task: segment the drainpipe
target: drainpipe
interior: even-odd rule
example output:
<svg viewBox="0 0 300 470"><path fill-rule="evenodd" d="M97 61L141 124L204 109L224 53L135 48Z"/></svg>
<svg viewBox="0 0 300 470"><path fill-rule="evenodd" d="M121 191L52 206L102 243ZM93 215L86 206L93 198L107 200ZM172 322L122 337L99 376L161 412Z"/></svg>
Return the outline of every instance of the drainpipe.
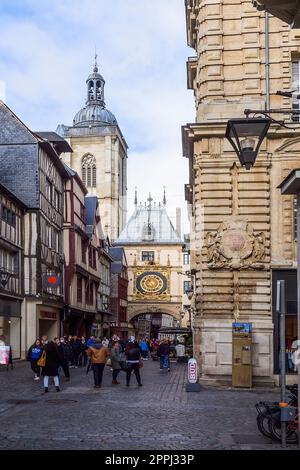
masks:
<svg viewBox="0 0 300 470"><path fill-rule="evenodd" d="M270 71L269 50L269 14L267 11L265 14L265 59L266 79L266 110L270 110Z"/></svg>

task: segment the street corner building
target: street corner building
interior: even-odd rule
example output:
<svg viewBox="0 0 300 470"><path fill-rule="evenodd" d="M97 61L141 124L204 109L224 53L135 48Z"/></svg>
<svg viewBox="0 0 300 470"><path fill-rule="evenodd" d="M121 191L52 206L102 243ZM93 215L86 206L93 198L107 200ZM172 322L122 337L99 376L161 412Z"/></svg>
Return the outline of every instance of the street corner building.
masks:
<svg viewBox="0 0 300 470"><path fill-rule="evenodd" d="M72 126L59 125L56 132L68 141L74 151L63 154L62 159L66 164L77 172L88 190L89 195L96 196L99 201L104 233L112 241L116 240L123 229L126 221L127 170L127 144L123 136L115 116L106 108L104 95L105 89L105 79L99 74L97 62L86 81L86 104L74 117Z"/></svg>
<svg viewBox="0 0 300 470"><path fill-rule="evenodd" d="M190 179L184 191L189 208L191 227L191 269L195 281L194 314L195 351L200 367L202 381L230 381L232 372L232 322L250 322L253 326L253 384L272 383L278 378L279 338L279 320L275 310L275 288L277 279L285 279L287 286L287 345L297 334L296 227L295 201L292 196L281 196L278 186L292 169L299 167L300 147L299 115L293 115L291 129L286 129L273 122L259 153L255 166L249 171L241 167L233 149L225 138L227 119L245 117L244 110L287 109L299 109L299 100L276 95L277 90L299 90L300 64L300 31L291 28L280 20L256 9L251 1L231 0L214 1L204 0L185 0L188 45L196 52L187 60L187 76L188 88L194 91L196 110L196 121L182 126L183 154L189 161ZM287 116L276 114L276 119L281 120Z"/></svg>
<svg viewBox="0 0 300 470"><path fill-rule="evenodd" d="M173 226L166 210L166 198L164 194L163 203L155 204L150 194L146 204L138 203L136 193L135 202L135 210L124 229L114 244L124 248L128 264L128 276L129 280L128 293L128 319L133 326L135 333L140 336L146 335L157 338L161 327L172 327L180 324L182 308L183 290L182 270L183 242Z"/></svg>
<svg viewBox="0 0 300 470"><path fill-rule="evenodd" d="M5 243L10 252L10 260L4 255L5 262L9 273L14 269L14 273L4 288L7 296L11 287L16 295L22 293L25 297L21 307L21 315L18 308L9 307L7 316L21 316L21 351L17 347L18 335L17 326L13 334L13 327L17 320L10 319L10 331L4 332L5 338L12 345L14 357L22 356L35 339L44 335L51 337L58 335L60 330L61 313L64 307L63 288L63 268L64 264L63 247L63 203L64 181L68 178L68 174L60 158L62 152L70 152L71 149L67 142L55 133L32 132L25 125L4 103L0 101L0 159L1 169L0 182L27 208L20 221L20 212L10 206L3 204L1 215L1 228L9 239ZM22 250L18 262L13 260L18 246ZM48 276L56 280L53 285L47 283ZM14 243L16 247L10 248L8 243ZM17 281L20 272L22 277ZM20 287L22 280L24 284Z"/></svg>

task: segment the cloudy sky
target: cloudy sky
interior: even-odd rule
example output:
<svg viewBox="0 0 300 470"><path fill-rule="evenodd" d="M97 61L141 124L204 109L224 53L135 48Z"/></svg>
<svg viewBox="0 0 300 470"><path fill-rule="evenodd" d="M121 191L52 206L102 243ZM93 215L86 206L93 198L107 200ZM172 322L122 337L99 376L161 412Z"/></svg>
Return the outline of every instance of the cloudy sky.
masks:
<svg viewBox="0 0 300 470"><path fill-rule="evenodd" d="M115 114L129 146L128 203L130 213L133 207L134 187L138 187L138 200L145 201L150 190L157 201L162 200L163 186L167 187L168 209L173 221L176 207L181 207L186 214L183 187L188 180L188 165L181 152L181 125L194 120L194 105L192 92L186 89L186 59L194 53L186 44L184 0L0 0L1 29L0 40L0 95L20 118L33 130L55 130L59 123L71 124L75 114L85 103L85 81L92 68L94 52L97 47L100 72L106 80L106 106ZM185 221L184 231L189 226Z"/></svg>

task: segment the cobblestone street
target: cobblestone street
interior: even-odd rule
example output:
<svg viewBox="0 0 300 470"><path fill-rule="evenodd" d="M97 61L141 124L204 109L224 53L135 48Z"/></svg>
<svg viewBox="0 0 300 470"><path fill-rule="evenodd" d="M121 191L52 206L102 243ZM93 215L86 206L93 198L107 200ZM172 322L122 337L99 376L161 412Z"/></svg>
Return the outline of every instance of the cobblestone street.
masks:
<svg viewBox="0 0 300 470"><path fill-rule="evenodd" d="M0 449L90 449L123 450L132 449L153 450L184 449L188 450L207 449L280 449L278 444L260 435L256 426L256 418L255 403L260 400L277 400L278 392L261 390L249 391L233 391L229 389L206 389L199 393L186 393L184 389L186 366L179 364L171 364L171 373L160 372L157 362L147 361L142 371L143 387L138 388L133 375L130 386L126 388L124 374L119 376L120 385L111 386L111 373L108 367L105 371L103 389L94 390L92 372L88 375L81 369L71 370L71 382L67 383L62 382L62 393L57 393L52 385L49 394L43 394L42 382L35 383L28 363L17 363L13 371L0 370Z"/></svg>

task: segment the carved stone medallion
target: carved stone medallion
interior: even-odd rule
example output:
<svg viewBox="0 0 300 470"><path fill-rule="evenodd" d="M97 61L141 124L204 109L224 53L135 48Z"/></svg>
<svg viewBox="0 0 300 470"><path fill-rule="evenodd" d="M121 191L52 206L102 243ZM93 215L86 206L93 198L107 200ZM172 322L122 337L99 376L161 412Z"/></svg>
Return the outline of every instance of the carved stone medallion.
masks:
<svg viewBox="0 0 300 470"><path fill-rule="evenodd" d="M261 232L255 234L251 225L245 220L239 217L233 217L221 224L216 232L209 232L206 236L205 244L207 251L208 268L213 269L219 269L221 268L234 270L251 269L264 269L263 261L265 254L265 234Z"/></svg>

